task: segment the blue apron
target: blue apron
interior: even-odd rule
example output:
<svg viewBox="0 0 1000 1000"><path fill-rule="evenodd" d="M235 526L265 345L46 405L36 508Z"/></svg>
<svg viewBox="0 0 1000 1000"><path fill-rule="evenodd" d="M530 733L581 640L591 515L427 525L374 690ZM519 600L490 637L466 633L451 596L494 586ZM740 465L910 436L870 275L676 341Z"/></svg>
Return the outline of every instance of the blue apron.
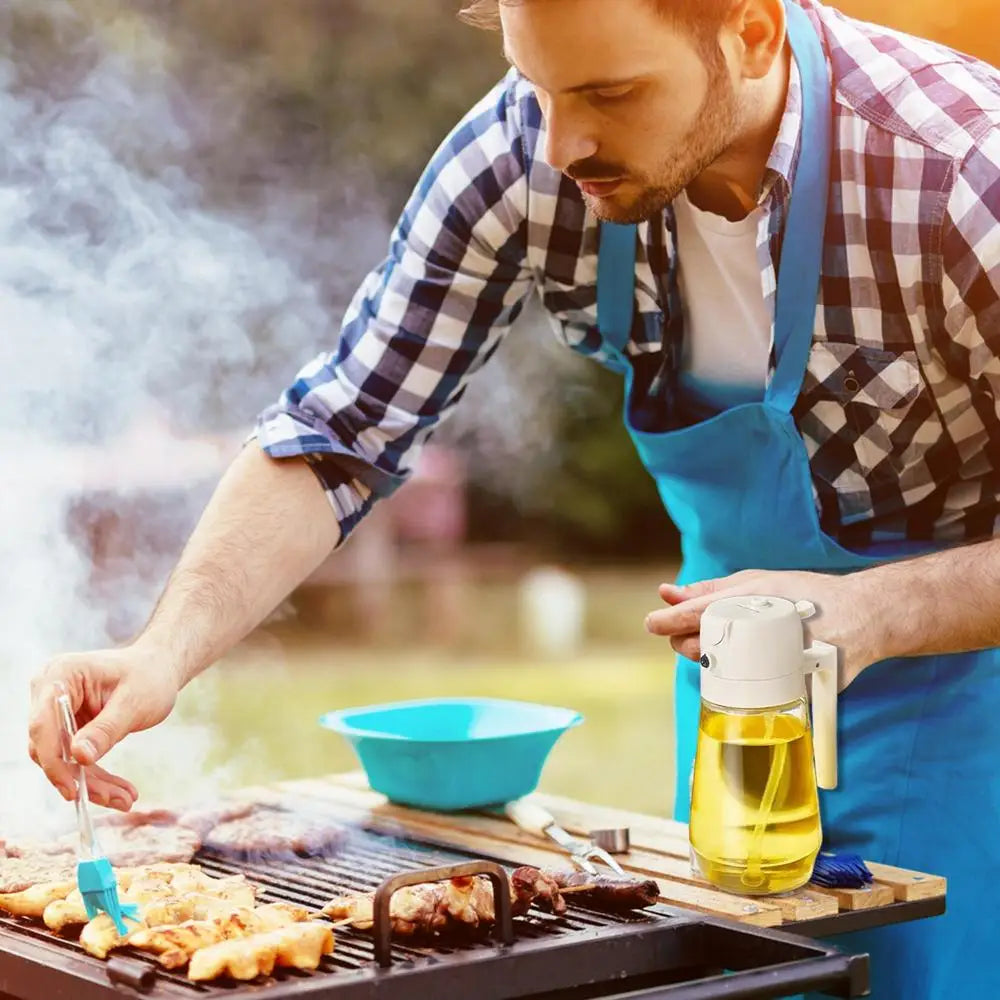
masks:
<svg viewBox="0 0 1000 1000"><path fill-rule="evenodd" d="M874 996L880 1000L1000 998L1000 964L991 962L1000 938L1000 902L990 886L1000 845L1000 737L1000 649L976 653L889 660L871 666L842 694L839 721L840 784L821 798L825 845L886 863L948 876L948 915L841 937L835 943L846 950L871 954ZM643 463L655 480L666 509L682 535L683 568L678 582L691 582L751 569L849 572L920 550L904 543L855 553L842 547L822 531L814 502L808 454L791 413L802 384L812 341L819 286L831 150L831 89L823 51L809 19L798 5L788 3L788 34L803 83L803 134L781 255L775 319L775 370L762 402L736 406L681 429L652 432L637 426L634 369L624 356L633 317L636 227L602 224L598 280L598 324L613 361L626 375L626 424ZM699 710L699 666L679 656L676 676L677 818L686 822Z"/></svg>

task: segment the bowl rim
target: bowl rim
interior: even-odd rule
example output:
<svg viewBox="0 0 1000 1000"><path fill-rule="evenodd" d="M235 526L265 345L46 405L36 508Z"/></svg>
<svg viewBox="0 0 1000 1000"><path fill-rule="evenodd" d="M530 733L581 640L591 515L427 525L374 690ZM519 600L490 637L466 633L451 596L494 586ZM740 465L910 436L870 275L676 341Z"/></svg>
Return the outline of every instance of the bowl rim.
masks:
<svg viewBox="0 0 1000 1000"><path fill-rule="evenodd" d="M395 742L417 743L426 745L468 743L482 743L529 735L542 735L550 733L562 733L582 723L585 717L578 710L566 707L518 700L480 696L470 697L451 696L447 697L412 699L337 709L323 713L319 719L320 726L346 736L355 736ZM350 720L350 716L370 713L402 711L449 704L473 706L483 705L508 706L564 713L565 721L559 724L533 729L518 730L506 733L480 736L458 736L451 738L434 737L425 739L354 725Z"/></svg>

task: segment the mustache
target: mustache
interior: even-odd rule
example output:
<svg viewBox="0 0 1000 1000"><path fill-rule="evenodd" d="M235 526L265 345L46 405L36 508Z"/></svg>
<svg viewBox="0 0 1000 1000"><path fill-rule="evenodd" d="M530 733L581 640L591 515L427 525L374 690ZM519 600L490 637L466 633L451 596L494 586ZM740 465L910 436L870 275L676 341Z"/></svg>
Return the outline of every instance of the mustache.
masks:
<svg viewBox="0 0 1000 1000"><path fill-rule="evenodd" d="M627 172L625 168L619 165L609 165L593 159L589 159L569 165L564 171L567 176L576 181L582 180L591 181L615 180L624 176Z"/></svg>

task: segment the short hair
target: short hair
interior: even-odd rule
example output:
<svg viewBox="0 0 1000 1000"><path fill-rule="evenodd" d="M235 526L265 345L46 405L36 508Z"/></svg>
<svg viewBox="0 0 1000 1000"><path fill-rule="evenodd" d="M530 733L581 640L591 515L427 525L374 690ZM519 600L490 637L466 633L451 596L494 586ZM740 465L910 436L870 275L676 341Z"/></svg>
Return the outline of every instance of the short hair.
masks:
<svg viewBox="0 0 1000 1000"><path fill-rule="evenodd" d="M645 0L667 19L690 31L698 41L705 41L715 38L726 16L733 6L735 0ZM465 22L477 27L493 30L500 28L499 8L501 4L523 3L530 0L467 0L466 4L459 12L459 17Z"/></svg>

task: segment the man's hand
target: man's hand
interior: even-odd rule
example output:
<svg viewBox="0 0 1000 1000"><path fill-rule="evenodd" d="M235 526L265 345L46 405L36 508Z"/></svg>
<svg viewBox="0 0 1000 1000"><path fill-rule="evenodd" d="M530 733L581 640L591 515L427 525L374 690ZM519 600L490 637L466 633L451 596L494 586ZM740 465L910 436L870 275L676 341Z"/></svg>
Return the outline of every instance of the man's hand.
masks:
<svg viewBox="0 0 1000 1000"><path fill-rule="evenodd" d="M864 669L883 657L880 648L880 633L874 601L866 594L869 588L864 572L842 576L807 572L750 570L722 578L702 581L683 587L667 584L660 585L660 596L671 607L649 613L645 625L651 633L670 637L673 648L682 655L697 661L701 654L699 636L701 614L710 603L726 597L753 595L781 597L792 601L807 600L815 604L818 614L806 623L810 637L835 645L840 652L840 690L846 688Z"/></svg>
<svg viewBox="0 0 1000 1000"><path fill-rule="evenodd" d="M165 719L174 706L179 687L175 674L147 652L130 647L60 657L50 662L32 682L29 733L29 754L66 799L76 798L73 768L62 759L61 730L55 707L56 681L63 684L75 714L78 730L72 749L73 759L86 766L89 796L98 804L127 811L138 797L135 787L125 779L96 766L96 762L128 734L149 728Z"/></svg>

